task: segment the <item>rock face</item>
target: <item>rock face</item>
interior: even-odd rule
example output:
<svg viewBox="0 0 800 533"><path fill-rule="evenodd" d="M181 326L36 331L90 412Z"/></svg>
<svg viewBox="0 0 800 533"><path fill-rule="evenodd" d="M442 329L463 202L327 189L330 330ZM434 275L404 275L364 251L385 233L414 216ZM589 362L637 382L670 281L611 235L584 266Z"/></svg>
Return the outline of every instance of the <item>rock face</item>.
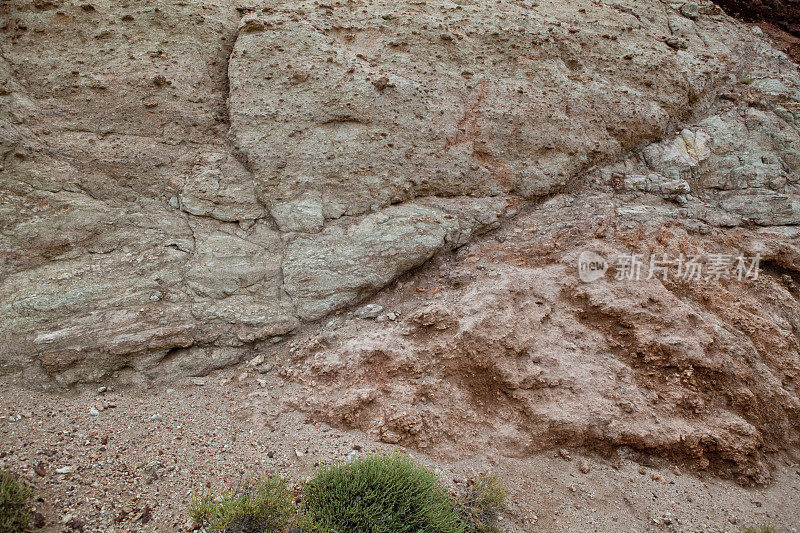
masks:
<svg viewBox="0 0 800 533"><path fill-rule="evenodd" d="M610 455L628 448L660 455L696 468L709 469L746 484L770 479L769 453L798 446L800 403L798 395L800 310L800 249L792 243L798 230L784 227L764 230L724 229L683 217L685 209L652 193L644 197L614 194L608 185L573 195L559 195L505 230L461 248L453 258L441 259L380 299L386 312L374 321L354 319L335 327L335 335L310 336L298 349L289 377L304 385L292 404L337 427L361 429L376 440L418 448L447 460L483 453L519 457L558 446L586 446ZM581 252L594 250L610 262L608 272L592 283L582 282L577 267ZM680 258L701 257L703 269L694 277L673 267L650 266L649 258ZM747 255L741 281L732 260L728 270L715 272L712 257ZM621 260L634 254L642 260L640 276L634 277ZM760 275L752 274L754 255L761 254Z"/></svg>
<svg viewBox="0 0 800 533"><path fill-rule="evenodd" d="M450 211L416 202L386 208L375 214L363 217L359 222L346 226L331 225L318 234L298 236L291 241L287 249L284 264L285 288L296 304L299 317L310 320L319 318L347 303L359 300L366 293L373 292L383 287L403 273L422 264L436 252L447 246L452 248L465 244L476 229L496 224L498 212L502 212L504 205L489 201L479 204L473 200L464 203L477 212L468 217L457 205Z"/></svg>
<svg viewBox="0 0 800 533"><path fill-rule="evenodd" d="M798 445L799 314L797 224L800 133L797 71L778 56L751 69L754 79L743 77L720 92L705 114L665 139L645 146L620 161L588 172L583 186L540 205L489 238L477 239L449 259L444 258L380 298L381 307L390 311L373 323L356 319L338 326L333 344L324 337L310 337L295 354L296 366L288 375L306 386L294 401L296 406L335 426L360 428L377 440L419 448L449 459L487 452L519 457L559 445L586 446L608 452L632 448L660 455L748 483L766 481L770 475L769 452ZM583 283L576 268L581 253L591 249L610 259L636 254L643 262L640 279L629 279L619 263L594 283ZM695 277L652 270L647 258L704 257L705 274ZM713 258L743 255L762 258L758 279L737 279L733 259L725 273L714 271Z"/></svg>
<svg viewBox="0 0 800 533"><path fill-rule="evenodd" d="M800 93L775 89L776 80L763 79L753 83L766 89L758 106L734 107L706 118L690 128L683 129L675 138L648 146L639 153L619 164L603 170L610 181L616 177L623 189L651 192L666 198L675 198L688 209L690 217L717 225L734 226L753 224L764 226L792 226L800 223L800 130L796 116L780 103L770 99L768 95L791 95L795 107L800 98Z"/></svg>
<svg viewBox="0 0 800 533"><path fill-rule="evenodd" d="M452 256L442 258L375 301L386 312L372 321L355 318L332 326L336 333L308 337L297 350L287 376L304 386L293 405L337 427L361 429L377 440L414 447L449 460L484 452L519 457L557 446L586 446L611 454L633 447L748 483L762 483L770 478L769 453L798 446L800 401L796 388L800 372L800 269L798 180L800 176L800 76L785 56L768 51L723 85L697 116L663 139L648 143L615 162L589 170L580 185L537 206L491 236L475 239ZM609 259L608 270L591 284L581 280L578 259L588 250ZM693 276L685 262L701 261ZM628 256L639 262L637 268L620 260Z"/></svg>
<svg viewBox="0 0 800 533"><path fill-rule="evenodd" d="M652 0L500 2L260 2L244 7L230 1L116 3L12 0L0 5L0 332L0 369L38 385L70 385L109 377L150 381L206 373L255 352L273 358L285 337L298 334L298 346L319 319L349 308L385 289L383 308L399 308L369 321L339 318L341 343L324 349L310 341L299 349L286 377L317 385L297 406L328 422L373 432L376 437L457 455L467 450L457 436L471 431L477 444L515 455L558 443L633 447L716 468L747 482L768 479L767 452L797 444L798 308L797 226L800 221L800 81L797 66L754 30L728 17L714 3ZM727 280L581 283L570 268L586 246L608 253L746 253L764 256L764 275L749 286ZM393 283L401 277L416 288L408 295Z"/></svg>
<svg viewBox="0 0 800 533"><path fill-rule="evenodd" d="M731 62L708 62L698 54L671 54L662 33L671 23L678 35L710 55L728 52L724 36L710 31L702 41L678 12L671 18L655 0L638 4L637 10L617 11L588 1L562 6L557 2L536 8L517 2L455 4L439 1L416 4L372 1L361 10L347 4L322 5L312 2L286 4L244 16L230 63L230 108L232 141L248 161L261 195L281 230L317 233L325 220L358 215L419 196L495 196L512 193L532 198L553 192L582 170L660 135L692 111L692 104L712 93Z"/></svg>

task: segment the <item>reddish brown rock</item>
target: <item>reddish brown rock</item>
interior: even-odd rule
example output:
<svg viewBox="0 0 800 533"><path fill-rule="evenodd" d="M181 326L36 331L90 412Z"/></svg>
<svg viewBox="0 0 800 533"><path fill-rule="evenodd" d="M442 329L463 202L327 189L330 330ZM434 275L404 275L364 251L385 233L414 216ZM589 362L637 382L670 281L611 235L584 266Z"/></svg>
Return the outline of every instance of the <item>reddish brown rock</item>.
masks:
<svg viewBox="0 0 800 533"><path fill-rule="evenodd" d="M730 14L750 22L769 22L795 35L800 37L800 0L714 0Z"/></svg>

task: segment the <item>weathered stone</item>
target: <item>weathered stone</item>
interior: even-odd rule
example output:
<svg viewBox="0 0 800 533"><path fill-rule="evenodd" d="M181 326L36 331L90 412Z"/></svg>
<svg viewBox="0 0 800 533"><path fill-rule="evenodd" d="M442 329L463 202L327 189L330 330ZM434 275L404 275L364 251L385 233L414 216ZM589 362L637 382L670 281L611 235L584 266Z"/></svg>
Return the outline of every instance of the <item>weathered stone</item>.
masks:
<svg viewBox="0 0 800 533"><path fill-rule="evenodd" d="M332 225L317 234L296 236L287 246L283 267L286 290L296 305L299 316L304 319L317 319L382 287L402 273L420 265L444 247L458 245L462 223L457 216L440 209L416 203L407 203L400 206L389 207L374 214L367 215L357 222L346 226Z"/></svg>
<svg viewBox="0 0 800 533"><path fill-rule="evenodd" d="M671 55L659 40L669 17L660 2L649 0L634 4L649 17L635 17L587 0L533 10L514 2L457 6L445 1L416 3L369 2L361 9L301 2L277 6L264 13L250 13L243 19L229 67L231 131L235 146L247 157L261 195L281 230L317 232L325 220L360 214L420 196L488 196L513 192L530 198L553 192L582 170L664 133L669 123L688 113L687 102L701 97L718 83L717 68L693 54ZM691 26L686 37L706 54L729 54L723 35L695 28L692 22L677 16ZM606 57L625 57L624 61L607 62ZM436 28L457 28L452 35Z"/></svg>
<svg viewBox="0 0 800 533"><path fill-rule="evenodd" d="M358 428L376 440L461 456L485 452L523 458L540 450L576 446L600 449L627 445L643 453L685 458L686 462L747 483L767 481L772 473L767 452L774 446L793 449L800 435L800 423L795 415L800 404L793 382L785 379L785 372L795 373L800 361L800 343L795 333L800 302L787 294L788 280L798 275L798 233L753 232L747 229L701 231L697 221L680 217L681 209L656 197L642 219L617 207L624 200L615 194L582 190L580 194L557 195L498 232L505 240L484 239L466 246L456 256L439 262L449 270L469 269L475 279L465 284L447 284L438 268L422 268L415 279L427 296L415 299L404 286L382 292L381 303L402 310L400 327L351 319L336 330L343 342L323 349L314 340L301 343L294 355L302 363L293 379L301 386L296 403L317 419L341 428ZM673 266L668 277L648 276L648 257L739 253L762 256L764 267L758 280L686 278ZM613 271L589 284L578 277L577 261L584 250L596 250L616 266L615 260L637 252L645 263L638 278L617 277ZM427 295L434 286L439 290L433 299Z"/></svg>
<svg viewBox="0 0 800 533"><path fill-rule="evenodd" d="M211 157L209 163L195 168L189 175L179 196L180 208L189 213L200 216L209 216L224 221L256 220L265 216L265 209L257 200L251 175L233 156L218 155Z"/></svg>
<svg viewBox="0 0 800 533"><path fill-rule="evenodd" d="M700 9L697 3L692 2L688 2L681 7L681 14L690 19L695 20L700 17Z"/></svg>
<svg viewBox="0 0 800 533"><path fill-rule="evenodd" d="M367 319L373 319L377 317L383 311L383 307L379 305L375 304L369 304L357 310L355 314L358 318Z"/></svg>
<svg viewBox="0 0 800 533"><path fill-rule="evenodd" d="M794 195L778 194L768 190L752 190L744 194L727 192L720 196L720 207L739 216L744 222L767 226L795 225L800 224L800 195Z"/></svg>
<svg viewBox="0 0 800 533"><path fill-rule="evenodd" d="M668 179L658 174L652 173L645 176L641 175L633 175L625 177L624 187L629 190L636 190L644 192L655 193L665 198L674 198L678 196L688 194L691 190L689 183L683 179Z"/></svg>
<svg viewBox="0 0 800 533"><path fill-rule="evenodd" d="M252 240L218 230L209 234L197 234L195 258L188 264L189 268L186 274L187 285L202 295L215 299L225 298L257 284L271 283L276 285L280 270L280 255L275 254L276 249L280 250L281 242L278 235L259 224L260 231L253 232L257 236Z"/></svg>
<svg viewBox="0 0 800 533"><path fill-rule="evenodd" d="M593 165L624 161L598 172L622 176L618 212L636 221L675 212L721 226L795 224L800 116L796 68L757 34L716 13L708 2L622 0L611 5L585 0L529 6L518 2L360 2L349 6L299 0L238 11L226 2L204 4L201 22L195 5L147 0L120 24L112 7L62 3L56 8L14 0L0 6L6 25L0 49L0 334L0 370L67 385L122 374L199 373L238 360L235 353L269 338L276 344L307 321L356 303L438 254L472 243L477 235L534 206L523 202L577 186ZM447 283L470 283L476 272L447 273ZM690 46L677 52L665 43L671 37Z"/></svg>
<svg viewBox="0 0 800 533"><path fill-rule="evenodd" d="M732 106L700 121L671 139L649 145L628 160L605 170L609 183L615 184L622 177L622 189L652 193L663 197L676 199L690 211L691 215L717 225L728 226L743 224L770 226L796 225L800 223L800 130L796 125L794 117L784 106L800 111L800 96L788 87L797 87L800 82L796 73L791 83L781 82L785 89L780 93L781 108L765 98L757 107Z"/></svg>

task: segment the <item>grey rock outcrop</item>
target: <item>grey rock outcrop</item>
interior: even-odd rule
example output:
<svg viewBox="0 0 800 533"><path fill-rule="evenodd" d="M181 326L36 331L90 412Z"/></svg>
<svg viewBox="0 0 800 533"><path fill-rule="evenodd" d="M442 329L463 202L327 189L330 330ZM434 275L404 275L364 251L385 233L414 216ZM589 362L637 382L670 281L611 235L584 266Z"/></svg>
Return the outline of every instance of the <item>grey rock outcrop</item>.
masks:
<svg viewBox="0 0 800 533"><path fill-rule="evenodd" d="M759 100L737 104L718 102L714 113L671 138L648 146L622 163L603 169L604 179L625 189L642 191L680 200L692 217L729 226L754 224L762 226L783 226L800 224L800 120L799 80L796 71L787 68L784 81L766 76L740 84L739 90L749 92L755 87L762 89Z"/></svg>
<svg viewBox="0 0 800 533"><path fill-rule="evenodd" d="M193 169L185 181L182 190L176 199L180 208L184 211L193 215L211 217L226 222L254 221L265 217L265 209L257 200L251 174L232 155L212 155L206 165L199 165Z"/></svg>
<svg viewBox="0 0 800 533"><path fill-rule="evenodd" d="M490 202L483 203L480 215L484 220L473 217L458 216L443 209L415 202L386 208L346 227L331 225L320 233L296 236L288 245L283 266L286 290L296 303L299 317L310 320L320 318L329 312L385 286L401 274L422 264L440 250L465 244L476 228L491 227L504 206L502 200L499 206Z"/></svg>
<svg viewBox="0 0 800 533"><path fill-rule="evenodd" d="M551 194L589 166L613 158L667 132L671 125L689 115L700 101L712 97L735 64L736 57L707 62L706 54L730 54L735 45L718 25L690 25L685 33L693 48L688 53L672 53L661 37L673 24L659 1L647 1L620 11L588 1L539 7L516 2L455 4L445 1L418 3L370 2L359 9L347 4L293 3L270 7L244 16L230 62L230 113L232 141L247 160L260 193L281 230L317 233L326 220L361 214L421 196L495 196L512 193L528 198Z"/></svg>

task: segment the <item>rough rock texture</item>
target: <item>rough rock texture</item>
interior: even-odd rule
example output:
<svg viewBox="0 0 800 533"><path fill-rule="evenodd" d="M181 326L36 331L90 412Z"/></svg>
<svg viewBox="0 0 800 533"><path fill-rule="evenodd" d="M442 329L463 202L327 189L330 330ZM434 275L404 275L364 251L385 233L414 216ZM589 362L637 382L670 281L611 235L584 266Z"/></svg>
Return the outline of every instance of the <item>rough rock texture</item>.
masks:
<svg viewBox="0 0 800 533"><path fill-rule="evenodd" d="M625 189L652 192L666 198L674 198L687 208L689 217L724 226L755 224L763 226L790 226L800 224L800 123L797 117L800 94L796 88L789 89L779 79L761 78L757 80L745 79L742 84L743 97L755 105L727 106L668 140L650 145L624 162L602 170L606 179Z"/></svg>
<svg viewBox="0 0 800 533"><path fill-rule="evenodd" d="M297 406L336 426L360 428L377 440L420 448L448 459L488 451L518 458L559 445L612 449L627 446L730 475L744 483L769 479L770 468L764 454L798 444L800 405L796 387L800 377L797 267L800 249L786 246L781 233L732 232L673 218L679 207L665 208L656 201L644 220L639 212L624 213L625 204L604 193L586 193L581 199L561 195L521 219L519 226L461 249L454 258L435 265L384 297L381 302L388 312L377 321L356 320L305 342L294 354L301 363L289 376L309 386L296 398ZM616 280L613 267L604 281L582 283L575 270L580 250L597 250L610 259L622 253L688 255L760 250L764 255L764 273L758 281L718 280Z"/></svg>
<svg viewBox="0 0 800 533"><path fill-rule="evenodd" d="M324 421L453 457L479 446L517 457L560 443L603 447L626 446L713 468L747 483L769 478L768 453L798 445L798 229L800 215L800 72L757 28L734 21L712 3L659 0L499 2L260 2L244 5L226 0L187 3L11 0L0 7L0 369L36 385L69 385L112 377L150 382L206 373L255 353L266 359L291 348L296 366L284 375L310 387L295 406ZM605 253L759 253L765 262L760 279L580 283L573 266L587 246ZM379 297L388 312L367 323L344 313L349 307L388 287ZM332 331L307 339L325 316Z"/></svg>
<svg viewBox="0 0 800 533"><path fill-rule="evenodd" d="M751 57L766 46L704 2L688 15L682 5L656 2L606 6L587 1L578 4L382 3L320 5L303 2L236 9L226 3L209 3L202 9L155 2L131 8L110 4L14 2L3 4L3 204L1 312L6 324L3 366L39 381L47 374L64 383L92 379L128 367L141 372L182 348L241 347L293 331L301 323L354 303L440 251L455 248L516 212L519 198L535 198L561 189L596 163L616 159L707 107L718 92L752 66Z"/></svg>
<svg viewBox="0 0 800 533"><path fill-rule="evenodd" d="M638 149L616 163L589 171L580 187L535 206L491 237L478 239L387 292L377 301L387 312L373 321L347 320L302 343L294 354L298 365L285 375L308 386L296 399L296 406L335 426L360 428L377 440L423 449L447 460L487 450L520 458L553 446L587 446L602 450L630 448L658 454L749 483L770 479L769 453L797 446L800 436L798 382L800 375L800 249L797 245L800 202L800 76L785 56L768 52L745 75L724 88L696 121L686 123L676 134ZM580 281L576 267L581 253L592 249L610 260L634 253L644 261L641 280L627 280L620 264L595 284ZM707 272L699 278L648 276L648 258L701 257ZM761 256L761 271L757 280L715 274L710 257Z"/></svg>
<svg viewBox="0 0 800 533"><path fill-rule="evenodd" d="M455 4L439 1L420 3L371 2L362 10L350 4L324 5L314 2L289 4L244 16L230 64L232 141L248 161L259 189L281 230L317 232L326 219L360 214L419 196L495 196L511 192L530 198L555 191L583 169L664 133L672 123L690 114L698 101L709 95L732 67L735 56L710 63L705 56L729 52L724 33L708 32L703 41L679 13L672 16L656 1L639 2L635 9L619 11L587 1L575 3L551 2L538 7L516 2ZM673 54L665 42L664 31L673 24L675 35L695 45L698 53Z"/></svg>
<svg viewBox="0 0 800 533"><path fill-rule="evenodd" d="M505 202L488 199L483 202L471 201L463 202L472 212L467 215L462 205L454 202L436 202L435 205L453 207L447 210L418 202L389 207L348 226L331 225L318 234L298 236L289 243L284 261L285 288L297 305L297 311L301 318L310 319L319 318L349 302L356 301L366 293L382 288L401 274L424 263L436 252L447 246L455 247L466 244L476 229L497 225L497 215L505 209Z"/></svg>
<svg viewBox="0 0 800 533"><path fill-rule="evenodd" d="M124 8L108 2L5 2L0 8L2 19L2 77L0 153L2 157L2 212L0 300L4 339L2 357L4 371L24 370L32 380L47 372L65 383L92 380L124 367L140 369L152 366L172 349L200 343L237 343L236 330L250 327L217 311L224 301L194 293L187 278L195 262L202 261L203 243L212 241L219 230L238 240L247 236L232 224L192 220L179 209L179 194L187 211L216 213L221 218L254 218L261 212L235 164L230 164L225 134L226 64L239 16L232 6L209 4L211 17L184 5L151 3ZM205 205L212 180L218 183L215 209ZM205 164L212 177L202 177ZM287 325L271 328L284 333Z"/></svg>

